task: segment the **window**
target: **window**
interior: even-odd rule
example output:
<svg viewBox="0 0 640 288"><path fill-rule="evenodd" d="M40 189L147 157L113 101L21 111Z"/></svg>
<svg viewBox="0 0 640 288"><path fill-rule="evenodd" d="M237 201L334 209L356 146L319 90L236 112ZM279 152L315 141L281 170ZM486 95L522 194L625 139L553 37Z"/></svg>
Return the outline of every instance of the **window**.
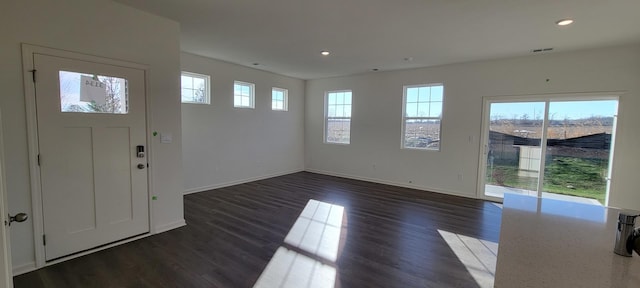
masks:
<svg viewBox="0 0 640 288"><path fill-rule="evenodd" d="M348 90L346 91L334 91L326 93L325 102L325 141L328 143L350 144L350 138L351 109L352 103L352 92Z"/></svg>
<svg viewBox="0 0 640 288"><path fill-rule="evenodd" d="M254 90L255 84L238 81L234 81L234 107L241 108L255 108L254 100L255 98L254 94Z"/></svg>
<svg viewBox="0 0 640 288"><path fill-rule="evenodd" d="M443 102L443 84L430 84L428 85L413 85L404 87L403 108L403 130L402 147L411 149L440 150L440 138L441 122Z"/></svg>
<svg viewBox="0 0 640 288"><path fill-rule="evenodd" d="M84 113L128 114L128 81L124 78L68 71L59 71L60 98L61 112Z"/></svg>
<svg viewBox="0 0 640 288"><path fill-rule="evenodd" d="M210 104L210 77L206 75L188 72L182 72L181 77L181 99L182 103L206 104Z"/></svg>
<svg viewBox="0 0 640 288"><path fill-rule="evenodd" d="M288 90L274 87L272 89L272 110L281 111L287 111L288 109Z"/></svg>

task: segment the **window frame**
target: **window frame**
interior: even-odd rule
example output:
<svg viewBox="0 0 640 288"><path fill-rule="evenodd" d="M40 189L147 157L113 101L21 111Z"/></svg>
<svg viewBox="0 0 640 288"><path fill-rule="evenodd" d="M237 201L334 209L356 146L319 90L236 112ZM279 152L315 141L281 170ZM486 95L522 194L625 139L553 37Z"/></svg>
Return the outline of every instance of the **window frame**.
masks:
<svg viewBox="0 0 640 288"><path fill-rule="evenodd" d="M212 101L211 92L211 80L209 75L192 72L186 71L181 71L181 79L182 81L182 76L186 77L203 79L205 83L205 89L204 94L205 92L204 102L188 101L184 101L182 98L182 89L190 89L195 91L197 89L191 88L183 88L181 80L181 104L193 104L210 105Z"/></svg>
<svg viewBox="0 0 640 288"><path fill-rule="evenodd" d="M271 101L272 105L271 110L274 111L281 111L285 112L288 111L288 89L281 88L277 87L272 87L272 94ZM273 93L277 91L283 93L283 101L282 99L283 104L283 108L281 109L274 108L273 105L274 97Z"/></svg>
<svg viewBox="0 0 640 288"><path fill-rule="evenodd" d="M255 109L255 84L253 83L235 80L234 82L233 89L233 106L234 108L247 109ZM236 103L235 98L236 96L243 97L247 97L243 95L238 95L235 93L236 89L236 85L247 86L248 86L250 91L249 100L249 104L248 106L238 105Z"/></svg>
<svg viewBox="0 0 640 288"><path fill-rule="evenodd" d="M351 145L351 123L352 119L353 97L353 91L349 89L345 89L342 90L325 91L324 100L324 133L323 142L328 144L347 145ZM330 94L341 93L345 92L349 92L351 97L350 112L351 116L347 117L341 116L343 117L329 117L328 113L329 111L329 98ZM328 139L329 119L349 119L349 137L347 143L343 142L329 141ZM340 105L345 105L344 103Z"/></svg>
<svg viewBox="0 0 640 288"><path fill-rule="evenodd" d="M402 111L401 136L401 149L424 151L441 151L442 145L442 121L444 113L445 94L444 83L438 83L420 84L404 85L403 88ZM433 117L429 116L425 117L408 117L406 112L407 106L407 92L409 88L423 88L425 87L429 88L436 87L442 87L442 101L431 101L431 98L426 102L421 102L419 101L415 103L429 103L429 106L433 102L441 102L441 112L439 117ZM406 147L406 128L407 120L439 120L438 137L438 148L422 147Z"/></svg>

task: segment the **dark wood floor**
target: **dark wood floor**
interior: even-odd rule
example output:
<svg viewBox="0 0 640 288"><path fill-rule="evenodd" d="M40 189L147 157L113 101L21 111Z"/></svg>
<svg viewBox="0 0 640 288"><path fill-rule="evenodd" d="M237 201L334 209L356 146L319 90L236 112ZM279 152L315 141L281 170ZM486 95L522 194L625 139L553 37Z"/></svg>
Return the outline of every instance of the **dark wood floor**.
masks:
<svg viewBox="0 0 640 288"><path fill-rule="evenodd" d="M442 230L461 235L494 242L498 242L501 216L501 209L489 202L302 172L293 174L185 196L185 218L188 225L184 227L54 265L15 277L15 288L58 287L252 287L284 239L307 202L312 199L344 206L347 222L344 247L333 265L337 272L336 287L478 287L477 283L437 230Z"/></svg>

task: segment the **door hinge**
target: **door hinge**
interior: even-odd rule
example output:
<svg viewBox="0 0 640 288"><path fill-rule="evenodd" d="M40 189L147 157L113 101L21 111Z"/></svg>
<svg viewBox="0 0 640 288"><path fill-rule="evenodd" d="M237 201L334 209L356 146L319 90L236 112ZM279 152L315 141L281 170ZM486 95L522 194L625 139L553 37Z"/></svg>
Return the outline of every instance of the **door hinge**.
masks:
<svg viewBox="0 0 640 288"><path fill-rule="evenodd" d="M37 157L37 165L40 166L41 162L40 158L40 154L38 154Z"/></svg>
<svg viewBox="0 0 640 288"><path fill-rule="evenodd" d="M46 246L46 234L43 234L42 238L43 236L43 246Z"/></svg>
<svg viewBox="0 0 640 288"><path fill-rule="evenodd" d="M32 79L35 84L36 80L36 74L37 70L35 69L31 69L33 70L28 71L32 73Z"/></svg>

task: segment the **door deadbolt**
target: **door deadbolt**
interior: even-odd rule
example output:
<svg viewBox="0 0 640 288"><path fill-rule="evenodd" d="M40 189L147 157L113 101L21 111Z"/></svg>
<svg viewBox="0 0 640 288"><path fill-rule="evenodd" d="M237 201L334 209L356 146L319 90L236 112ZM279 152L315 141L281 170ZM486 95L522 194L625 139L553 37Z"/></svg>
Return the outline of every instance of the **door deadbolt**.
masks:
<svg viewBox="0 0 640 288"><path fill-rule="evenodd" d="M144 147L143 145L140 145L136 146L136 157L139 158L144 158L145 156Z"/></svg>
<svg viewBox="0 0 640 288"><path fill-rule="evenodd" d="M25 213L19 213L14 216L11 216L9 213L8 218L9 220L7 224L10 227L12 222L23 222L27 220L28 219L28 215Z"/></svg>
<svg viewBox="0 0 640 288"><path fill-rule="evenodd" d="M140 164L137 165L137 168L140 169L144 169L145 168L145 164L140 163Z"/></svg>

